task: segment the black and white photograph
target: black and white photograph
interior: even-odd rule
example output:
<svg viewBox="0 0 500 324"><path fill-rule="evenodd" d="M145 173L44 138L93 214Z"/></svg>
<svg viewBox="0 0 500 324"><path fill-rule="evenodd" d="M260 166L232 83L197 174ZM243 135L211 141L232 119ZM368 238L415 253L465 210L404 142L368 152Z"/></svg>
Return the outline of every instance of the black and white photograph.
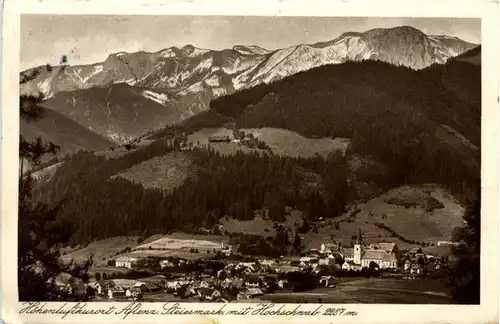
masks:
<svg viewBox="0 0 500 324"><path fill-rule="evenodd" d="M17 254L17 285L19 301L204 303L345 304L480 304L481 188L482 45L480 18L399 17L365 17L23 14L20 18L18 219Z"/></svg>

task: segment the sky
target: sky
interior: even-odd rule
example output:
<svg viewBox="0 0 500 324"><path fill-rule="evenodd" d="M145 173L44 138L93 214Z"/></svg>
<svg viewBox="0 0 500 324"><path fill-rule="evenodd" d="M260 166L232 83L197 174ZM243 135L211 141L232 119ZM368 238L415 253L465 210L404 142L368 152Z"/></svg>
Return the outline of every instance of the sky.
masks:
<svg viewBox="0 0 500 324"><path fill-rule="evenodd" d="M21 41L20 66L21 70L41 65L49 64L56 65L60 62L62 55L66 55L70 65L89 64L104 61L111 53L144 51L153 52L172 46L182 46L190 44L200 48L217 49L231 48L235 45L257 45L270 50L297 45L331 40L348 31L363 32L373 28L386 28L407 25L417 28L427 34L455 36L469 42L480 44L480 19L448 18L356 18L334 17L210 16L116 16L92 15L22 15L21 20Z"/></svg>

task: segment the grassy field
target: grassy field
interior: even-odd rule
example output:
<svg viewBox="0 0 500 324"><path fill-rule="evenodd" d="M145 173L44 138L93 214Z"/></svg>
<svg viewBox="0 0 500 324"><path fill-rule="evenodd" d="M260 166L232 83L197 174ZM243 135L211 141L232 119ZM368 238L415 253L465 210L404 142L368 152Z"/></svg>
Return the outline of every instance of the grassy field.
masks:
<svg viewBox="0 0 500 324"><path fill-rule="evenodd" d="M192 163L187 153L181 152L173 152L162 156L156 157L131 167L112 177L121 177L133 182L141 183L146 188L157 188L167 190L172 190L181 185L188 177L192 168Z"/></svg>
<svg viewBox="0 0 500 324"><path fill-rule="evenodd" d="M157 234L152 236L139 243L138 242L139 237L132 236L128 237L115 237L96 241L83 248L66 249L62 251L62 259L68 263L71 259L77 262L82 262L93 256L94 264L94 268L100 268L103 272L107 267L107 261L121 256L133 256L137 257L158 256L164 257L171 256L182 257L188 259L197 259L207 257L214 256L213 249L220 248L222 242L228 241L228 237L213 235L201 235L178 233L168 234L170 235ZM144 248L143 250L124 252L127 247L133 250L138 247ZM199 249L200 253L189 253L190 247ZM113 271L119 268L112 267L106 271ZM206 250L209 246L212 251L209 255ZM153 249L148 249L151 244Z"/></svg>
<svg viewBox="0 0 500 324"><path fill-rule="evenodd" d="M192 145L205 145L209 144L209 138L212 136L228 136L231 140L234 138L232 129L222 128L204 128L188 136L188 146L190 142L194 144Z"/></svg>
<svg viewBox="0 0 500 324"><path fill-rule="evenodd" d="M408 186L394 189L359 206L357 212L352 215L346 214L334 219L328 219L323 223L318 223L317 231L310 231L304 235L304 242L305 249L320 248L322 243L340 243L344 246L350 245L361 228L365 242L371 243L380 242L396 242L400 248L407 249L417 246L400 240L385 229L377 227L375 223L382 223L388 225L397 233L410 240L433 242L450 239L453 228L462 224L462 217L464 210L456 200L439 187L431 185L425 186ZM256 217L250 221L241 221L225 217L220 220L221 230L231 233L244 233L265 236L276 236L276 231L271 220L262 218L257 211ZM302 224L302 213L294 209L283 225L287 228L294 229L298 225ZM449 255L449 247L436 247L428 247L430 253L438 255ZM443 206L429 211L427 207L431 204L427 201L431 201L433 206ZM390 200L395 197L401 197L403 202ZM415 206L407 206L409 201ZM407 207L400 205L404 203ZM334 224L338 221L339 225Z"/></svg>
<svg viewBox="0 0 500 324"><path fill-rule="evenodd" d="M262 152L262 150L257 149L253 149L246 146L238 143L228 142L209 142L209 138L212 136L228 136L231 140L234 139L233 132L232 130L225 128L204 128L188 136L187 142L188 146L193 146L210 147L216 150L222 155L233 155L240 151L245 153L258 152Z"/></svg>
<svg viewBox="0 0 500 324"><path fill-rule="evenodd" d="M99 266L106 265L108 259L127 248L127 247L131 248L137 245L138 237L132 236L127 237L115 237L102 240L98 240L91 243L86 247L63 251L62 260L67 261L72 259L76 262L81 262L86 260L92 255L95 266Z"/></svg>
<svg viewBox="0 0 500 324"><path fill-rule="evenodd" d="M322 242L339 242L346 246L353 242L352 236L357 234L360 228L363 235L363 239L368 242L396 242L400 248L410 248L416 246L401 241L385 230L377 227L375 223L382 223L387 225L400 235L411 240L430 242L435 242L441 240L449 240L454 227L462 225L464 209L453 197L437 186L428 185L426 186L407 186L394 189L361 205L355 215L344 215L334 220L339 222L338 230L333 223L319 228L317 233L310 232L306 236L306 248L318 248ZM444 207L429 211L418 204L422 196L431 198L441 203ZM400 202L386 203L393 197L407 197L415 194L415 206L400 206Z"/></svg>
<svg viewBox="0 0 500 324"><path fill-rule="evenodd" d="M345 153L349 145L349 140L342 138L326 138L318 139L306 138L294 132L277 128L261 128L259 129L240 129L246 133L252 133L255 137L269 145L273 153L281 155L296 157L311 157L317 154L326 156L331 152L338 151ZM213 143L209 142L209 137L214 136L227 136L231 139L234 138L232 130L225 128L204 128L188 136L188 145L199 146L209 146L215 149L224 155L234 154L238 151L247 152L264 152L255 148L250 148L242 144L234 143Z"/></svg>
<svg viewBox="0 0 500 324"><path fill-rule="evenodd" d="M228 238L223 236L211 235L199 235L180 233L175 233L167 235L154 235L144 241L140 244L132 248L132 251L123 255L134 257L147 257L151 256L160 257L175 257L188 259L192 260L206 258L210 258L215 256L217 250L220 250L222 242L227 242ZM196 249L199 253L193 253L189 251L192 249Z"/></svg>
<svg viewBox="0 0 500 324"><path fill-rule="evenodd" d="M318 139L306 138L292 131L276 128L261 128L257 129L240 129L246 133L252 133L255 137L269 145L275 154L296 157L311 157L317 154L327 157L326 156L331 152L339 151L345 154L350 142L349 139L339 138L324 138Z"/></svg>
<svg viewBox="0 0 500 324"><path fill-rule="evenodd" d="M291 292L280 292L272 294L267 294L261 297L261 299L276 303L379 303L383 304L387 303L408 304L450 304L451 300L443 283L429 280L408 280L386 279L361 279L338 283L337 288L318 288L310 291L293 293Z"/></svg>
<svg viewBox="0 0 500 324"><path fill-rule="evenodd" d="M167 236L166 237L160 238L152 242L146 243L133 248L139 250L148 250L146 249L161 250L165 249L172 250L188 250L193 248L196 249L201 249L205 250L210 249L221 249L221 243L207 240L199 239L184 239L174 238Z"/></svg>
<svg viewBox="0 0 500 324"><path fill-rule="evenodd" d="M225 217L219 221L222 226L220 229L222 231L226 231L230 233L242 233L265 236L276 236L276 230L273 226L273 221L264 218L257 213L254 219L249 221L242 221ZM286 221L281 224L286 228L294 228L298 225L302 225L302 213L296 210L292 210L288 216Z"/></svg>

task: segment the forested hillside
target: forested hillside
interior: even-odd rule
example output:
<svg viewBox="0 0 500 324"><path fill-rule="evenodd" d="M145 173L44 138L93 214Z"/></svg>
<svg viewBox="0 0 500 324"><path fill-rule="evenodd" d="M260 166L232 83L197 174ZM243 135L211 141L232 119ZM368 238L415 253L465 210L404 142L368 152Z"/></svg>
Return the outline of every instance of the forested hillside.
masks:
<svg viewBox="0 0 500 324"><path fill-rule="evenodd" d="M348 184L347 162L345 158L333 154L327 160L320 157L305 159L256 154L237 154L233 156L223 156L211 150L196 149L190 152L199 172L168 194L157 189L145 189L141 186L120 178L108 179L124 169L158 155L165 154L178 148L159 139L155 144L116 159L106 159L88 152L80 152L69 157L57 171L52 180L43 184L39 191L39 197L55 204L64 200L59 219L73 227L72 243L80 243L102 238L125 235L140 235L146 230L150 233L167 233L174 230L194 231L199 227L212 228L224 214L242 220L254 218L254 210L264 207L268 208L270 219L281 222L285 217L285 206L293 206L305 211L309 218L334 217L343 213L348 202L354 198ZM321 181L311 186L306 185L303 180L304 170L320 176Z"/></svg>
<svg viewBox="0 0 500 324"><path fill-rule="evenodd" d="M464 137L474 145L480 148L480 83L473 65L454 62L420 71L376 61L364 61L319 67L287 78L269 85L262 85L211 101L211 108L217 112L234 118L239 128L276 127L294 130L307 137L351 137L352 153L373 157L392 168L391 176L393 184L434 182L446 185L453 193L467 196L479 185L480 155L478 151L464 149L455 138L437 136L445 125Z"/></svg>

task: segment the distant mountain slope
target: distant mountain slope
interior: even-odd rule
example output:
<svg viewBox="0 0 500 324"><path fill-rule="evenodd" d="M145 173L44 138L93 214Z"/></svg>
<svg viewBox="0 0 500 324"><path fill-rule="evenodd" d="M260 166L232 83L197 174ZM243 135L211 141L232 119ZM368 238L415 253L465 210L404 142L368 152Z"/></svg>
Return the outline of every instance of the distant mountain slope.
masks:
<svg viewBox="0 0 500 324"><path fill-rule="evenodd" d="M42 92L49 100L47 105L106 137L122 142L148 129L177 122L208 109L208 104L212 99L264 83L270 83L309 69L327 64L338 64L348 61L374 59L418 69L422 69L436 63L442 63L476 46L454 37L427 35L413 27L403 26L389 29L375 29L362 33L346 33L330 41L312 44L302 44L272 51L253 45L237 45L230 49L216 50L202 49L189 45L180 48L172 47L153 53L145 52L127 53L121 52L112 54L103 62L87 65L44 67L37 67L41 72L34 80L21 86L21 92ZM123 95L109 102L104 93L110 89L115 93L123 90ZM96 114L94 110L106 111L108 104L114 117L108 116L104 113ZM129 129L130 124L138 125L134 131ZM90 116L81 117L84 110ZM118 110L124 110L119 117Z"/></svg>
<svg viewBox="0 0 500 324"><path fill-rule="evenodd" d="M476 115L481 106L481 45L475 48L449 60L443 65L433 65L423 70L422 73L430 76L430 77L441 81L441 85L445 87L447 90L451 91L462 100L471 104L476 108Z"/></svg>
<svg viewBox="0 0 500 324"><path fill-rule="evenodd" d="M63 155L75 152L79 150L96 151L107 149L117 144L112 141L107 139L79 124L70 118L50 109L42 109L45 117L35 122L27 123L21 120L20 129L20 133L28 139L32 139L40 135L44 141L51 141L61 147L59 155Z"/></svg>
<svg viewBox="0 0 500 324"><path fill-rule="evenodd" d="M452 59L455 61L463 61L476 65L481 65L481 46L478 46L457 56Z"/></svg>
<svg viewBox="0 0 500 324"><path fill-rule="evenodd" d="M190 102L185 101L185 105L189 107L187 111L183 109L178 109L175 99L171 99L165 95L131 86L125 83L108 85L107 86L59 93L44 102L44 105L76 121L91 130L105 137L117 142L122 143L142 134L148 130L158 128L179 121L205 109L198 106L198 100L206 100L193 95Z"/></svg>

